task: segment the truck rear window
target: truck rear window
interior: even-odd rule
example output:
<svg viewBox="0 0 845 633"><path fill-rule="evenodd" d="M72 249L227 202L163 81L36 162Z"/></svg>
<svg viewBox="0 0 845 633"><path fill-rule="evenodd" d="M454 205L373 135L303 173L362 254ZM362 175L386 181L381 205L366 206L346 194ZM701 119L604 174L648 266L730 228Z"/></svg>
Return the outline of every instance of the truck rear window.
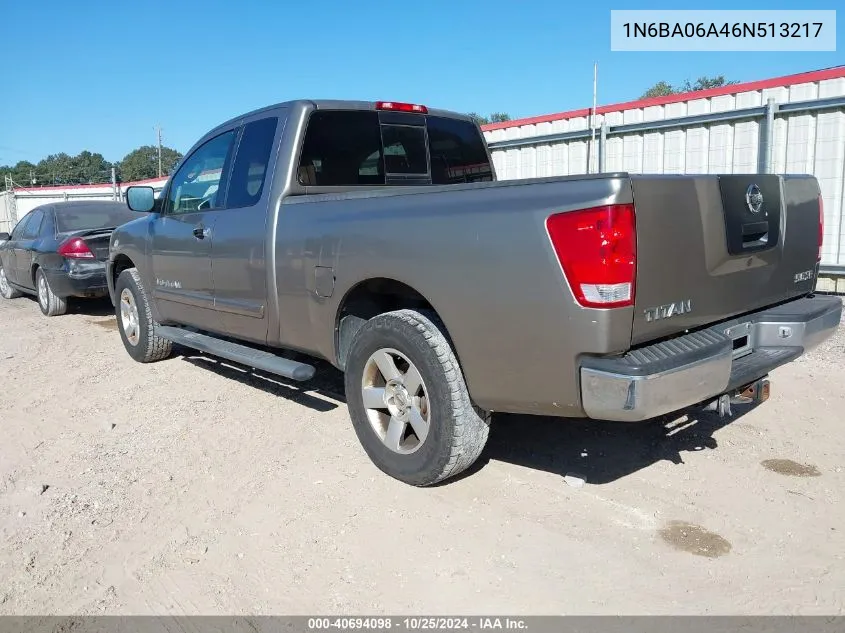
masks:
<svg viewBox="0 0 845 633"><path fill-rule="evenodd" d="M299 183L308 186L369 186L401 184L452 184L492 179L493 173L482 137L473 123L446 117L411 115L403 121L401 117L393 117L380 121L378 112L356 111L316 111L309 118L298 170Z"/></svg>
<svg viewBox="0 0 845 633"><path fill-rule="evenodd" d="M114 228L138 218L138 214L129 210L124 204L120 203L99 206L95 204L90 207L75 206L66 208L56 208L56 216L57 232L62 233L91 229Z"/></svg>

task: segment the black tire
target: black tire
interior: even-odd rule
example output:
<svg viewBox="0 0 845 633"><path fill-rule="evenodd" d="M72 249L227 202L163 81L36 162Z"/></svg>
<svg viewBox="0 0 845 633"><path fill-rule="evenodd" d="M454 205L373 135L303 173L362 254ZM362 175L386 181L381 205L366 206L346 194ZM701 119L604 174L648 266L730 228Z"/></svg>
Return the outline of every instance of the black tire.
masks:
<svg viewBox="0 0 845 633"><path fill-rule="evenodd" d="M445 335L445 329L434 314L407 310L399 310L379 315L366 322L357 333L350 349L345 370L345 390L349 413L357 436L365 451L376 466L391 477L415 486L428 486L455 476L470 467L480 456L487 442L491 416L472 402L461 370L452 347ZM401 454L388 448L373 428L363 401L362 382L366 364L371 355L383 348L392 348L407 357L418 369L427 388L430 423L428 434L418 449L408 454Z"/></svg>
<svg viewBox="0 0 845 633"><path fill-rule="evenodd" d="M139 362L146 363L162 360L170 356L172 351L172 342L157 336L155 332L157 324L154 320L147 295L136 268L130 268L122 271L118 277L115 286L116 317L121 338L126 350L133 359ZM138 324L137 339L134 345L127 336L121 316L121 306L122 296L124 291L131 293L132 299L137 307Z"/></svg>
<svg viewBox="0 0 845 633"><path fill-rule="evenodd" d="M2 276L4 281L0 283L0 295L5 299L9 300L18 298L22 296L21 292L12 287L5 276L5 272L3 268L2 261L0 261L0 276Z"/></svg>
<svg viewBox="0 0 845 633"><path fill-rule="evenodd" d="M50 317L67 314L67 303L66 298L57 296L53 291L42 269L38 268L35 275L35 282L39 307L44 315ZM45 291L42 294L42 283Z"/></svg>

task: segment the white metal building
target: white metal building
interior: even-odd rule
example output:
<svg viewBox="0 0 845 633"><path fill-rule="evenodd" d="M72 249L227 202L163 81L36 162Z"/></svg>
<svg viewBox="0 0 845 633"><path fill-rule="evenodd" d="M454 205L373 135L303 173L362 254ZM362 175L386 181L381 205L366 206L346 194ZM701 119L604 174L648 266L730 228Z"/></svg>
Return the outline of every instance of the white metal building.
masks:
<svg viewBox="0 0 845 633"><path fill-rule="evenodd" d="M605 171L626 171L632 173L808 173L817 176L823 194L825 223L822 269L840 275L845 274L845 203L845 66L702 91L597 107L595 142L591 142L590 108L483 126L499 179L515 179Z"/></svg>

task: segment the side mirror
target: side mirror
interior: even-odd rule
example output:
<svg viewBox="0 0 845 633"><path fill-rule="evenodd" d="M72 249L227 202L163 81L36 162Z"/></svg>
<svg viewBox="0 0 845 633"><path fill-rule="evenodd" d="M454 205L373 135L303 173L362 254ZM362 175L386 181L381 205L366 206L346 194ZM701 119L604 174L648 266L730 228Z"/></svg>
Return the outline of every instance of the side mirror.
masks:
<svg viewBox="0 0 845 633"><path fill-rule="evenodd" d="M0 232L0 241L5 241L9 240L10 236L10 234L6 232Z"/></svg>
<svg viewBox="0 0 845 633"><path fill-rule="evenodd" d="M133 211L142 212L149 212L155 207L155 196L153 187L143 186L130 186L126 192L126 199L128 207Z"/></svg>

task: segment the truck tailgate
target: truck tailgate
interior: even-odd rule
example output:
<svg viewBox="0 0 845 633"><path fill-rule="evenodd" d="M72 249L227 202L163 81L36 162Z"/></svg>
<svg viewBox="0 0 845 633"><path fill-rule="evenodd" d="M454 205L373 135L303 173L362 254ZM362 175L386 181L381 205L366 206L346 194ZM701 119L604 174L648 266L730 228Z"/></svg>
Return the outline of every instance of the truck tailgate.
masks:
<svg viewBox="0 0 845 633"><path fill-rule="evenodd" d="M631 176L636 213L637 263L635 306L632 334L633 345L661 338L791 299L812 292L818 270L820 207L820 191L816 179L810 176L742 175L664 176Z"/></svg>

